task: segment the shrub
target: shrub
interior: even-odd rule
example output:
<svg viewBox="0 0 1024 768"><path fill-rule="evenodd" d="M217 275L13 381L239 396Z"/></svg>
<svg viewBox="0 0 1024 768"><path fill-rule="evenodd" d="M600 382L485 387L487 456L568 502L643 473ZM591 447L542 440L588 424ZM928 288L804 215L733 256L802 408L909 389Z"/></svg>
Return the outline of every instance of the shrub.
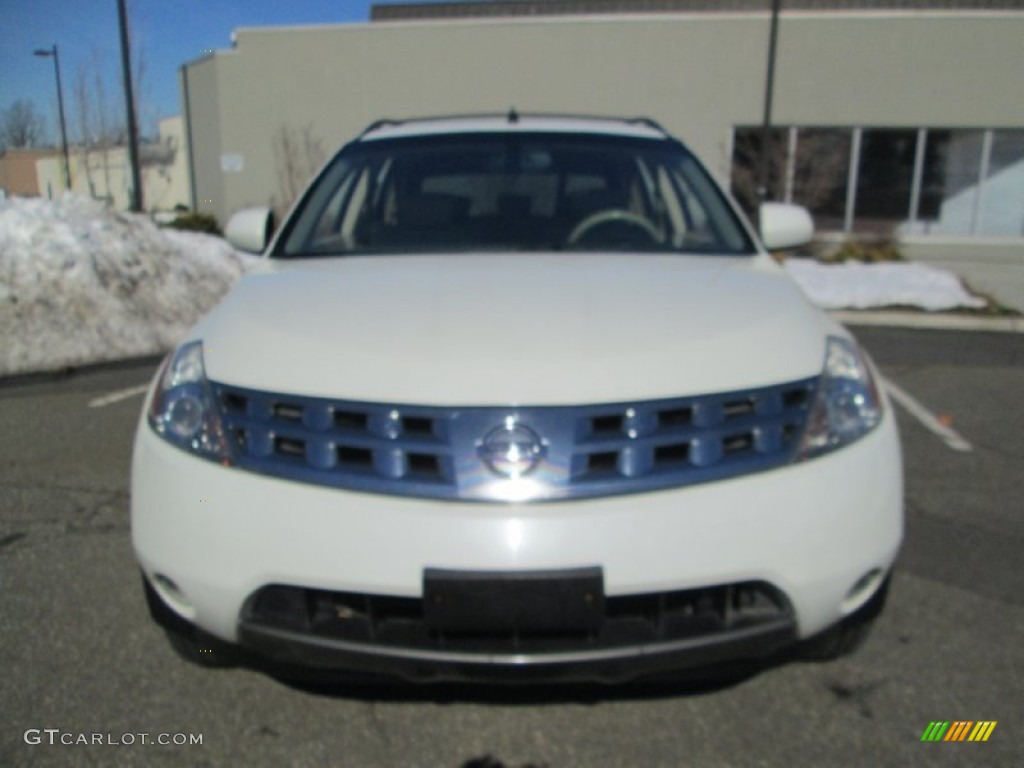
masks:
<svg viewBox="0 0 1024 768"><path fill-rule="evenodd" d="M863 241L847 240L836 250L825 254L820 260L827 263L840 263L848 261L856 261L868 263L903 261L904 257L895 242L890 240Z"/></svg>
<svg viewBox="0 0 1024 768"><path fill-rule="evenodd" d="M218 226L216 218L210 214L195 212L189 212L175 218L169 225L174 228L182 230L202 232L219 236L222 234Z"/></svg>

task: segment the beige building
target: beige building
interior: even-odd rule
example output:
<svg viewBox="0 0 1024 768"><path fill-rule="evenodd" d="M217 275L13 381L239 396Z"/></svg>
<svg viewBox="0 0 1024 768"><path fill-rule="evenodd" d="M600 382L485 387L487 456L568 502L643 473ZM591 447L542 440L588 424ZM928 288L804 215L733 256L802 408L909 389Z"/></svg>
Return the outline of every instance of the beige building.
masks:
<svg viewBox="0 0 1024 768"><path fill-rule="evenodd" d="M144 209L148 211L169 211L180 205L189 207L190 201L188 162L184 148L184 122L180 115L159 120L159 141L139 146ZM125 210L130 207L131 176L127 146L116 146L105 150L94 149L87 152L80 148L70 148L69 153L72 192L106 201L115 209ZM58 155L37 160L35 167L39 194L52 198L62 193L65 188L62 156Z"/></svg>
<svg viewBox="0 0 1024 768"><path fill-rule="evenodd" d="M9 149L0 154L0 188L4 195L27 196L38 196L40 192L36 165L37 161L41 159L60 155L59 150L49 149Z"/></svg>
<svg viewBox="0 0 1024 768"><path fill-rule="evenodd" d="M233 48L184 65L180 75L196 207L222 219L244 206L286 203L296 175L307 176L319 160L378 118L509 111L652 117L684 140L726 181L733 179L741 198L760 139L770 18L765 1L757 11L701 12L664 10L669 4L655 3L650 12L417 19L331 26L238 29ZM858 233L895 235L932 248L957 247L962 241L1024 256L1024 11L1019 3L973 3L974 10L943 10L937 2L854 3L860 10L835 10L836 2L817 2L826 9L785 10L779 26L773 121L772 195L810 205L821 228L841 236Z"/></svg>

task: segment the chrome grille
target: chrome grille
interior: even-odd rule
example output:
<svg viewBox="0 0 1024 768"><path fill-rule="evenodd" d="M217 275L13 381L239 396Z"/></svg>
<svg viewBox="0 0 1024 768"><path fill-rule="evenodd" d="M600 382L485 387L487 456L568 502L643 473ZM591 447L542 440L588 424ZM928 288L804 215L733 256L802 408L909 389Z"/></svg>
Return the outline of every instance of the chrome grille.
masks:
<svg viewBox="0 0 1024 768"><path fill-rule="evenodd" d="M664 400L581 406L535 407L432 407L358 402L262 392L214 383L226 431L233 443L236 464L244 469L306 482L386 494L449 499L539 501L633 493L717 480L777 467L792 460L817 382L817 377L757 389ZM543 459L523 478L501 478L488 469L478 452L485 434L508 421L526 425L543 440Z"/></svg>

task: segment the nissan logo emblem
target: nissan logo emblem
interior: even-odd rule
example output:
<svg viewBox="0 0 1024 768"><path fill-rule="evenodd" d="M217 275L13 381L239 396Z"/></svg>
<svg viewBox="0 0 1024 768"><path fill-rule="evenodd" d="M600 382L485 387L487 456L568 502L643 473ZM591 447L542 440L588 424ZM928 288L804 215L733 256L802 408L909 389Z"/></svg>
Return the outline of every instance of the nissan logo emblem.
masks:
<svg viewBox="0 0 1024 768"><path fill-rule="evenodd" d="M508 417L504 424L493 429L484 437L478 449L481 459L491 471L498 475L509 478L517 478L527 474L543 459L544 450L543 443L537 434L527 427L516 422L513 417Z"/></svg>

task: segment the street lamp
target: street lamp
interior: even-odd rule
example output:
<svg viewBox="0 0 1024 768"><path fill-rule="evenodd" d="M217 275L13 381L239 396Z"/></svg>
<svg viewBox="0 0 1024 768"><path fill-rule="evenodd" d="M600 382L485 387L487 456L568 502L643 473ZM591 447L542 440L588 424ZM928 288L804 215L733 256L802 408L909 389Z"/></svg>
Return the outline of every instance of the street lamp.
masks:
<svg viewBox="0 0 1024 768"><path fill-rule="evenodd" d="M758 177L759 183L759 195L762 202L766 201L770 196L769 147L769 141L771 129L774 86L779 15L781 7L781 0L771 0L771 17L767 66L764 101L764 110L761 131L761 142L760 165Z"/></svg>
<svg viewBox="0 0 1024 768"><path fill-rule="evenodd" d="M130 209L134 212L143 212L143 191L140 173L138 138L131 73L127 14L124 0L118 0L118 9L122 64L128 132L128 147L132 178L132 192Z"/></svg>
<svg viewBox="0 0 1024 768"><path fill-rule="evenodd" d="M66 189L71 190L71 180L68 153L68 149L60 73L58 51L57 45L53 44L51 49L36 49L33 55L41 57L52 57L54 60L58 98L58 103L64 162L64 176Z"/></svg>

